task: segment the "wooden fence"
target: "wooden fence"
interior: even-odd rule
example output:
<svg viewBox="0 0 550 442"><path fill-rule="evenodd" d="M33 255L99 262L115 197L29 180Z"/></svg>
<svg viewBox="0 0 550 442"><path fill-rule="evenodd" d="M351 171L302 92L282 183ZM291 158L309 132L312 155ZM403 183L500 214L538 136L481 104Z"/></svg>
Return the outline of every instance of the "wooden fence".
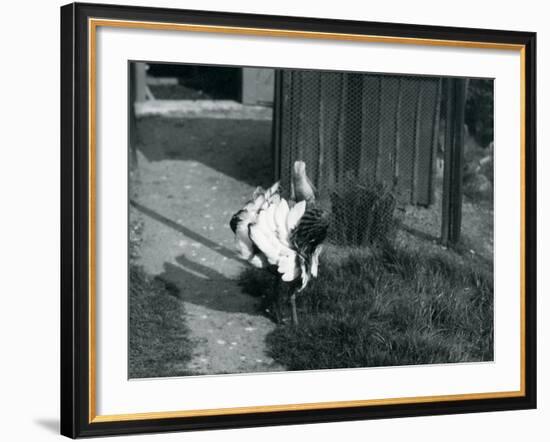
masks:
<svg viewBox="0 0 550 442"><path fill-rule="evenodd" d="M381 183L391 188L402 202L414 204L428 205L432 202L434 164L437 144L441 84L440 78L285 70L280 73L279 85L280 101L277 111L280 122L277 129L280 146L281 176L283 183L289 183L290 164L298 158L307 162L308 172L321 192L328 191L344 180L350 178L369 183Z"/></svg>

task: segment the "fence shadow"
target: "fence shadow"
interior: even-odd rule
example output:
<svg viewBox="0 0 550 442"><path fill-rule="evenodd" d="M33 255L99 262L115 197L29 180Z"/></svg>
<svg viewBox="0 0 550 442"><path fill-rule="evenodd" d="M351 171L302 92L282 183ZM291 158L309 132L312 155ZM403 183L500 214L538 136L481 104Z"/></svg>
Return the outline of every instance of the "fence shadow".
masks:
<svg viewBox="0 0 550 442"><path fill-rule="evenodd" d="M179 223L178 223L151 209L142 205L134 200L130 200L131 206L148 216L183 234L187 237L207 247L225 257L229 259L235 260L240 262L240 260L235 252L211 240Z"/></svg>

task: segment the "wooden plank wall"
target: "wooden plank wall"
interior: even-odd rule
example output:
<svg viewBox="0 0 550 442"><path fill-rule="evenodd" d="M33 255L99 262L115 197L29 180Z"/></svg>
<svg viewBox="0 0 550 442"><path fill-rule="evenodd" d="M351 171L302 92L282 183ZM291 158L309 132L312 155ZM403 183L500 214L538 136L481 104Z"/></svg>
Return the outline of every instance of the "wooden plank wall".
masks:
<svg viewBox="0 0 550 442"><path fill-rule="evenodd" d="M358 179L368 184L381 182L393 189L402 203L429 205L433 199L433 168L436 142L440 93L440 79L390 75L321 72L316 71L286 70L281 72L282 102L280 117L281 176L283 185L289 188L290 167L294 160L301 159L306 161L308 174L322 194L328 192L345 179Z"/></svg>

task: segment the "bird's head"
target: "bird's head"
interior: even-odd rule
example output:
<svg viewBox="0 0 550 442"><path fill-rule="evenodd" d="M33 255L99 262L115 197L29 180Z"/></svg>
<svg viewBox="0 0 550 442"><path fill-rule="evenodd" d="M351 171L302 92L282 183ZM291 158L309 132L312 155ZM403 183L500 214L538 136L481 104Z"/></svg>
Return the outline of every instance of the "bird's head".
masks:
<svg viewBox="0 0 550 442"><path fill-rule="evenodd" d="M304 161L295 161L292 172L292 180L294 191L294 197L297 202L302 201L312 202L315 201L316 195L316 190L308 177L306 173L306 165Z"/></svg>

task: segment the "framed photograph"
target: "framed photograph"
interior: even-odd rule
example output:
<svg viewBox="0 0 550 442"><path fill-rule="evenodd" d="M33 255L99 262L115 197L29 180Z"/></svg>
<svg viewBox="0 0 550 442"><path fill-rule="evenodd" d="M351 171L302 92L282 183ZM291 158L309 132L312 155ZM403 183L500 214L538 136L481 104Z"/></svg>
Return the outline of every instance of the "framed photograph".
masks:
<svg viewBox="0 0 550 442"><path fill-rule="evenodd" d="M289 424L536 408L536 201L535 80L536 38L535 33L72 3L61 8L61 433L72 437Z"/></svg>

